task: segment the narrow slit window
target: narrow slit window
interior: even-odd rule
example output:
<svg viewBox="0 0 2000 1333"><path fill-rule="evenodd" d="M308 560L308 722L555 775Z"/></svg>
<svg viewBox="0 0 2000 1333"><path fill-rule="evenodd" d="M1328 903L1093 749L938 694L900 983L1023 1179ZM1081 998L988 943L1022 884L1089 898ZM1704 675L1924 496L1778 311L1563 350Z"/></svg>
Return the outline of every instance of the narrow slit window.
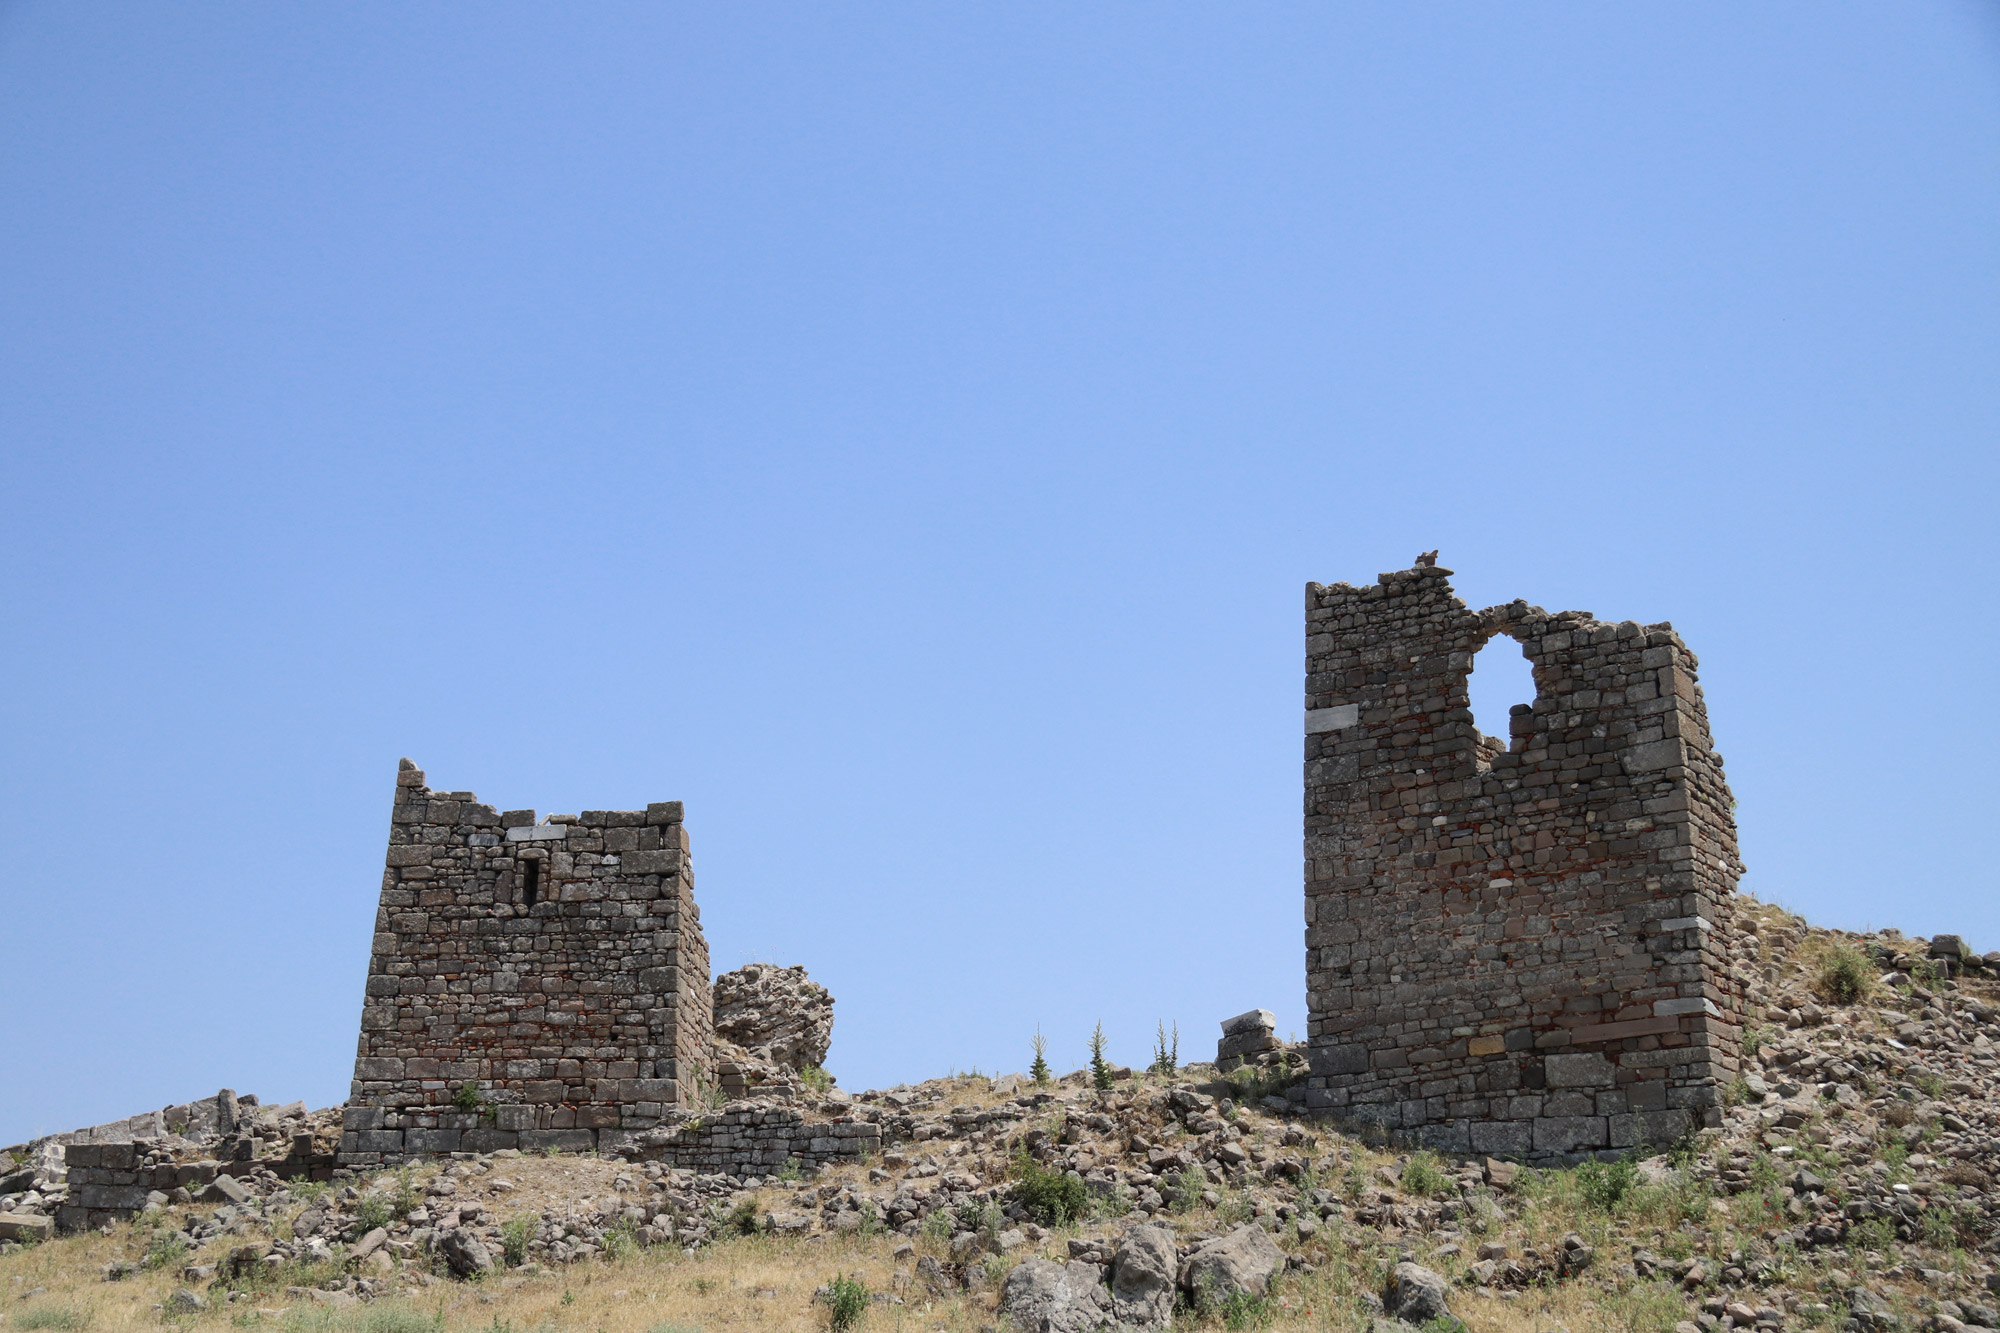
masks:
<svg viewBox="0 0 2000 1333"><path fill-rule="evenodd" d="M525 906L533 907L539 899L542 862L538 859L530 859L522 862L522 900Z"/></svg>

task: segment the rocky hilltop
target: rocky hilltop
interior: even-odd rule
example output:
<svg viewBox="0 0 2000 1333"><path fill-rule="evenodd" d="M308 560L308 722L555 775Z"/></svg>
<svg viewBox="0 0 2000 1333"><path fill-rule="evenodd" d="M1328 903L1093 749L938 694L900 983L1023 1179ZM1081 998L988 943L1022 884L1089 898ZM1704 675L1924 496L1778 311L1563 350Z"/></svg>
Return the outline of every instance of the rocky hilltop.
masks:
<svg viewBox="0 0 2000 1333"><path fill-rule="evenodd" d="M1728 1087L1720 1122L1651 1157L1602 1156L1561 1170L1442 1155L1299 1113L1300 1053L1277 1042L1256 1012L1225 1023L1218 1062L1135 1071L1107 1065L1058 1077L959 1077L848 1095L817 1074L826 1042L803 970L773 968L745 982L738 1011L787 1016L782 1041L746 1021L735 1030L737 1076L714 1104L611 1155L472 1153L369 1175L328 1165L341 1114L225 1096L156 1114L121 1143L97 1129L16 1148L0 1190L0 1280L8 1317L19 1328L312 1318L399 1329L397 1310L451 1327L847 1327L1067 1330L1217 1326L1376 1330L1999 1329L2000 1081L1993 1041L2000 1015L2000 954L1975 955L1957 938L1819 931L1781 910L1745 901L1730 955L1760 1015L1743 1033L1744 1073ZM680 1141L752 1145L774 1123L806 1140L861 1126L871 1147L858 1157L752 1175L676 1164ZM139 1190L137 1214L72 1237L53 1236L54 1221L96 1188Z"/></svg>

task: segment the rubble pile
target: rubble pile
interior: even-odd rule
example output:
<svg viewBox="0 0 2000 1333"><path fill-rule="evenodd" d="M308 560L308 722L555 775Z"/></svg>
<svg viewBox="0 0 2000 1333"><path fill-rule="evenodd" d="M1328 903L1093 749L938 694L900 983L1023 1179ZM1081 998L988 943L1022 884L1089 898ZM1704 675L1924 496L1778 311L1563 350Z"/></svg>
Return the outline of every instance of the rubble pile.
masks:
<svg viewBox="0 0 2000 1333"><path fill-rule="evenodd" d="M302 1101L264 1107L255 1096L224 1089L213 1097L105 1125L45 1137L0 1153L0 1244L47 1232L49 1223L63 1231L95 1229L152 1207L229 1199L211 1192L218 1178L313 1179L330 1177L340 1132L340 1108L309 1112Z"/></svg>

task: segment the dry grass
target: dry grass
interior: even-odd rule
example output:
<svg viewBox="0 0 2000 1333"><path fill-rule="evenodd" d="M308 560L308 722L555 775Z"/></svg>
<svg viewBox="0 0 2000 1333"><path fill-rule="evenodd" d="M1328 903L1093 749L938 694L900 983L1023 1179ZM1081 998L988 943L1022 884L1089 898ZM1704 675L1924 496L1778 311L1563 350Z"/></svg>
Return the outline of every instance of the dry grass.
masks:
<svg viewBox="0 0 2000 1333"><path fill-rule="evenodd" d="M817 1330L826 1327L825 1307L813 1303L814 1290L840 1272L857 1276L874 1291L897 1286L891 1238L786 1240L751 1237L689 1255L665 1249L642 1253L618 1263L591 1262L530 1277L497 1274L474 1284L438 1281L409 1298L386 1298L362 1307L339 1309L283 1298L281 1290L255 1292L232 1304L217 1300L207 1312L167 1319L158 1309L182 1282L177 1274L150 1271L116 1282L103 1282L100 1269L115 1259L136 1257L140 1238L123 1226L112 1235L65 1238L0 1259L5 1328L55 1327L97 1330L263 1326L379 1333L416 1333L423 1329L468 1330L594 1329L610 1333L643 1333L668 1327L687 1329ZM976 1294L924 1307L921 1291L905 1293L905 1306L876 1306L864 1320L863 1327L968 1330L993 1317ZM186 1262L213 1262L242 1237L215 1241ZM70 1316L61 1323L44 1322L57 1310Z"/></svg>
<svg viewBox="0 0 2000 1333"><path fill-rule="evenodd" d="M640 1253L618 1262L593 1261L531 1277L502 1273L472 1284L434 1279L417 1294L341 1310L283 1298L281 1289L257 1292L197 1314L166 1319L159 1307L182 1282L175 1272L144 1272L116 1283L102 1281L103 1265L142 1253L146 1232L122 1225L110 1236L69 1237L0 1258L0 1329L40 1326L96 1330L251 1327L336 1333L484 1333L582 1329L612 1333L738 1330L824 1331L829 1317L813 1292L837 1274L853 1274L875 1292L895 1292L904 1304L873 1304L859 1327L884 1333L967 1333L995 1322L996 1287L934 1298L913 1282L914 1259L893 1257L902 1236L738 1239L688 1255L669 1248ZM1283 1279L1259 1326L1277 1330L1360 1330L1368 1327L1356 1297L1379 1289L1388 1264L1404 1251L1451 1274L1462 1270L1461 1257L1437 1255L1427 1237L1332 1225L1299 1250L1318 1271ZM1504 1299L1464 1290L1454 1303L1475 1333L1534 1333L1553 1324L1652 1333L1654 1324L1615 1317L1628 1298L1587 1281ZM1226 1229L1231 1219L1204 1207L1172 1220L1183 1236ZM183 1263L214 1262L244 1237L224 1237L186 1256ZM616 1163L534 1162L535 1172L612 1169ZM1040 1252L1060 1259L1065 1236L1058 1234ZM782 1206L783 1189L767 1190L765 1204ZM54 1324L35 1319L59 1310L71 1316ZM918 1253L940 1253L935 1241L918 1240ZM1369 1169L1388 1157L1368 1153L1361 1163Z"/></svg>

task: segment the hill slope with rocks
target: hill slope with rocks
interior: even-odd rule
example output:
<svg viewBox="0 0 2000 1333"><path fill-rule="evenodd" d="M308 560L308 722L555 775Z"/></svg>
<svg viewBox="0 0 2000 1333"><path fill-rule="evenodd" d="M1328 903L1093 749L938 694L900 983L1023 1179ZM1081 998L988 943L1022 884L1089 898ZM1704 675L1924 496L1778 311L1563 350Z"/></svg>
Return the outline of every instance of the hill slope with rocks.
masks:
<svg viewBox="0 0 2000 1333"><path fill-rule="evenodd" d="M1540 1171L1497 1160L1444 1158L1300 1117L1283 1092L1301 1075L1300 1053L1263 1039L1238 1067L1083 1071L1053 1079L959 1077L851 1095L799 1074L826 1045L814 1024L794 1043L746 1047L734 1086L748 1094L706 1112L705 1133L779 1113L876 1126L884 1149L870 1160L758 1179L670 1166L664 1139L614 1158L493 1152L364 1176L319 1169L339 1112L233 1107L229 1126L192 1120L125 1146L152 1184L138 1218L70 1237L51 1236L52 1220L87 1184L43 1144L23 1145L0 1187L0 1319L17 1328L306 1324L316 1328L838 1328L1071 1330L1182 1327L1662 1333L1728 1329L1997 1329L2000 1141L2000 955L1973 956L1958 939L1819 931L1783 911L1745 900L1733 955L1764 1016L1746 1032L1746 1073L1727 1090L1722 1122L1659 1154ZM743 1007L810 985L776 968Z"/></svg>

